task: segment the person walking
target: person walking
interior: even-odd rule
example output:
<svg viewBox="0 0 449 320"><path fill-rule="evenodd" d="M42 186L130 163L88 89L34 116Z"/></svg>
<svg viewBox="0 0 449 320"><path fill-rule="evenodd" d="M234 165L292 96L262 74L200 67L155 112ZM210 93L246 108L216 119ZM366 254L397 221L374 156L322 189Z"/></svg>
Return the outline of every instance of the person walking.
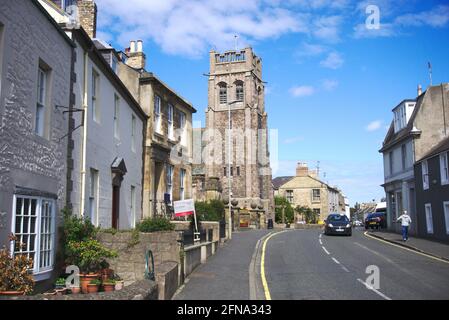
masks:
<svg viewBox="0 0 449 320"><path fill-rule="evenodd" d="M406 210L404 210L402 215L401 216L397 218L396 222L397 222L401 221L403 242L408 240L408 230L410 225L412 221Z"/></svg>

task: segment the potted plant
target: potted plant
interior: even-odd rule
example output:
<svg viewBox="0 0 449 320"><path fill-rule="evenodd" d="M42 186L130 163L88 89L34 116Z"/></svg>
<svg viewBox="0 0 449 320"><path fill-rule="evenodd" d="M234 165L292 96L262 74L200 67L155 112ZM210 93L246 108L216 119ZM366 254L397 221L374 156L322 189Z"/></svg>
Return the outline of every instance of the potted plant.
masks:
<svg viewBox="0 0 449 320"><path fill-rule="evenodd" d="M0 295L23 295L31 293L33 291L34 281L31 271L33 267L33 260L24 255L17 254L13 256L7 249L0 249Z"/></svg>
<svg viewBox="0 0 449 320"><path fill-rule="evenodd" d="M97 280L101 277L99 273L107 258L113 258L117 256L117 253L104 247L99 241L92 239L80 242L72 241L68 243L67 248L68 252L74 263L74 264L79 266L81 272L80 275L81 289L83 293L88 293L88 284L93 280Z"/></svg>
<svg viewBox="0 0 449 320"><path fill-rule="evenodd" d="M74 294L79 294L81 291L81 287L77 286L79 287L75 286L71 286L70 289L71 293Z"/></svg>
<svg viewBox="0 0 449 320"><path fill-rule="evenodd" d="M62 289L66 287L66 279L61 277L62 278L58 278L55 284L55 289Z"/></svg>
<svg viewBox="0 0 449 320"><path fill-rule="evenodd" d="M105 292L111 292L115 290L116 281L112 279L109 279L103 282L103 288Z"/></svg>
<svg viewBox="0 0 449 320"><path fill-rule="evenodd" d="M100 284L101 286L101 281L98 279L94 279L89 282L87 286L87 293L97 293L99 290Z"/></svg>
<svg viewBox="0 0 449 320"><path fill-rule="evenodd" d="M121 277L116 274L114 276L115 285L115 289L116 291L121 290L122 290L124 286L124 282L121 278Z"/></svg>

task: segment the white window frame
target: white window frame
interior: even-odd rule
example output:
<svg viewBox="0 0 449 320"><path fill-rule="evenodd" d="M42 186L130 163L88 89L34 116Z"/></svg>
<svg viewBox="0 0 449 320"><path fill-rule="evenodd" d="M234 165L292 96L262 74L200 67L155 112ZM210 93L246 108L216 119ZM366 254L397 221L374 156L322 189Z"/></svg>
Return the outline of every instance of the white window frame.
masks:
<svg viewBox="0 0 449 320"><path fill-rule="evenodd" d="M40 136L44 138L45 132L46 105L47 93L47 72L43 69L40 66L38 70L37 89L36 109L35 124L35 133Z"/></svg>
<svg viewBox="0 0 449 320"><path fill-rule="evenodd" d="M119 140L120 138L120 101L121 103L120 97L116 94L114 94L114 122L113 127L114 133L114 137Z"/></svg>
<svg viewBox="0 0 449 320"><path fill-rule="evenodd" d="M171 141L172 140L174 139L174 107L172 104L168 104L167 116L168 130L168 137Z"/></svg>
<svg viewBox="0 0 449 320"><path fill-rule="evenodd" d="M321 190L319 189L312 189L312 202L321 202ZM318 197L316 197L315 198L314 191L318 191Z"/></svg>
<svg viewBox="0 0 449 320"><path fill-rule="evenodd" d="M92 118L96 123L100 123L100 109L98 96L99 94L99 89L100 77L98 72L94 69L92 69L92 85L91 83L92 89L91 95L92 111Z"/></svg>
<svg viewBox="0 0 449 320"><path fill-rule="evenodd" d="M286 198L289 203L293 203L294 199L294 194L293 190L286 190Z"/></svg>
<svg viewBox="0 0 449 320"><path fill-rule="evenodd" d="M30 201L29 214L31 210L31 201L36 200L36 210L35 214L36 220L33 234L30 229L31 223L28 229L28 235L35 234L34 245L34 251L33 267L32 271L36 281L43 280L50 278L54 266L55 254L55 222L56 218L55 209L56 204L54 199L33 196L13 195L12 222L11 231L14 235L21 234L16 230L17 208L17 200L22 198L22 210L24 206L24 200L27 199ZM42 225L43 220L42 211L44 203L50 204L51 208L49 214L50 219L49 223L45 226ZM47 258L49 261L46 266L40 267L41 259L41 248L44 246L48 252ZM15 243L11 242L10 250L13 254L19 254L24 251L15 252ZM49 237L47 240L43 239L43 235ZM21 220L21 228L23 228L23 220ZM29 249L29 240L27 244L27 249ZM29 250L25 250L26 253Z"/></svg>
<svg viewBox="0 0 449 320"><path fill-rule="evenodd" d="M425 160L423 161L422 162L422 166L421 164L422 171L423 189L426 190L428 190L430 186L429 181L429 171L428 162L429 161Z"/></svg>
<svg viewBox="0 0 449 320"><path fill-rule="evenodd" d="M445 152L445 153L440 154L440 169L441 181L441 185L445 185L449 184L449 152Z"/></svg>
<svg viewBox="0 0 449 320"><path fill-rule="evenodd" d="M426 224L426 228L427 234L433 234L434 232L433 222L433 218L432 207L430 203L426 203L428 204L425 204L425 212Z"/></svg>
<svg viewBox="0 0 449 320"><path fill-rule="evenodd" d="M161 132L161 119L162 119L161 115L162 101L160 96L156 95L154 97L154 118L155 132L160 134Z"/></svg>
<svg viewBox="0 0 449 320"><path fill-rule="evenodd" d="M135 154L136 150L136 122L137 124L136 116L133 114L132 113L131 120L131 149Z"/></svg>
<svg viewBox="0 0 449 320"><path fill-rule="evenodd" d="M449 201L444 201L443 204L443 208L445 219L446 234L449 235Z"/></svg>
<svg viewBox="0 0 449 320"><path fill-rule="evenodd" d="M180 172L180 200L185 200L185 187L186 171L185 169L181 169Z"/></svg>
<svg viewBox="0 0 449 320"><path fill-rule="evenodd" d="M181 145L186 146L186 115L184 112L180 111L179 112L179 119L180 129Z"/></svg>

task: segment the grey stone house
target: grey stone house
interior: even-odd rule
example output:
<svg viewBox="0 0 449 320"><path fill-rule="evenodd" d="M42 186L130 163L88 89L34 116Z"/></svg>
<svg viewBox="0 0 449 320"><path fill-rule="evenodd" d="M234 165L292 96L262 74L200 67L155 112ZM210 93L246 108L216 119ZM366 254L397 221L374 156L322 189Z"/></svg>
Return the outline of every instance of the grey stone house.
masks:
<svg viewBox="0 0 449 320"><path fill-rule="evenodd" d="M417 194L416 199L418 230L418 235L422 237L431 238L442 241L449 242L449 147L449 136L421 158L415 165L415 177Z"/></svg>
<svg viewBox="0 0 449 320"><path fill-rule="evenodd" d="M66 202L67 146L68 116L65 112L70 104L73 43L36 0L0 0L0 247L6 246L16 253L25 254L34 259L33 271L35 280L39 283L52 277L52 272L55 266L55 251L57 247L57 227L60 221L60 213ZM11 234L15 235L17 240L13 243L8 239Z"/></svg>

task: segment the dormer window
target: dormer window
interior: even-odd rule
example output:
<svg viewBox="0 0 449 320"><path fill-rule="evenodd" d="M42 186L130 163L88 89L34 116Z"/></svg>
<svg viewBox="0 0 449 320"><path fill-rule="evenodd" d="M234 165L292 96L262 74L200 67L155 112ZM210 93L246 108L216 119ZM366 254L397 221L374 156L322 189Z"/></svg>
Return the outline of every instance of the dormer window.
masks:
<svg viewBox="0 0 449 320"><path fill-rule="evenodd" d="M400 106L394 110L394 124L395 132L397 132L401 130L405 127L407 123L406 118L406 114L405 105L402 105Z"/></svg>

